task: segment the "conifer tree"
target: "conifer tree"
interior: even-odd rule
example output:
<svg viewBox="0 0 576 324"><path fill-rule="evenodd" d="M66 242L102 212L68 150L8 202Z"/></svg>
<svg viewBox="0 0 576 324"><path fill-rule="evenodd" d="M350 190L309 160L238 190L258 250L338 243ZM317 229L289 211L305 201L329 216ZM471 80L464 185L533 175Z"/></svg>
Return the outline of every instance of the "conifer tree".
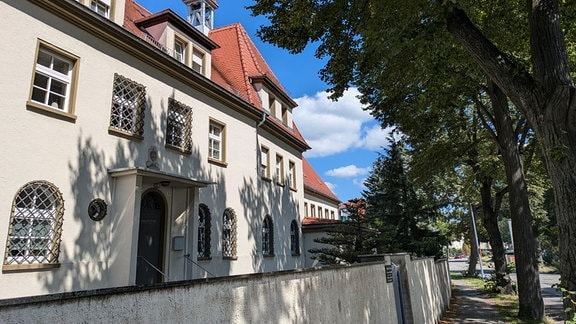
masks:
<svg viewBox="0 0 576 324"><path fill-rule="evenodd" d="M407 252L415 256L433 256L438 257L442 255L442 247L446 244L446 240L435 226L438 210L424 198L426 197L416 189L408 174L404 144L400 141L392 141L392 145L373 163L373 171L364 183L367 189L363 192L367 205L366 218L372 228L377 229L379 233L377 243L378 251L386 253Z"/></svg>

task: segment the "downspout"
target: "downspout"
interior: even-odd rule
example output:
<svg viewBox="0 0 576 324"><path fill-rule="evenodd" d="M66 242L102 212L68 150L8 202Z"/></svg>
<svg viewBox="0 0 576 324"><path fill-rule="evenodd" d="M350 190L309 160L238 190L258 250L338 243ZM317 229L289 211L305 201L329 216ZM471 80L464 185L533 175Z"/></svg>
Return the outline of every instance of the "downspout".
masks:
<svg viewBox="0 0 576 324"><path fill-rule="evenodd" d="M256 127L258 131L258 128L262 126L262 125L265 121L268 116L268 112L264 111L263 110L262 120L258 123Z"/></svg>

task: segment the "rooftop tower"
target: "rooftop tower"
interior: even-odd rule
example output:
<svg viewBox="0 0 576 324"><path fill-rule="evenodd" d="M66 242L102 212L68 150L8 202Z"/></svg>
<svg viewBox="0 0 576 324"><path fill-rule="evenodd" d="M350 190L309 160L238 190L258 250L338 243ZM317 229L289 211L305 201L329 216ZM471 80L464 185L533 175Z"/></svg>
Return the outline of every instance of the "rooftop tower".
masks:
<svg viewBox="0 0 576 324"><path fill-rule="evenodd" d="M215 0L182 0L187 5L188 9L188 21L191 25L199 30L206 35L214 28L214 11L219 7Z"/></svg>

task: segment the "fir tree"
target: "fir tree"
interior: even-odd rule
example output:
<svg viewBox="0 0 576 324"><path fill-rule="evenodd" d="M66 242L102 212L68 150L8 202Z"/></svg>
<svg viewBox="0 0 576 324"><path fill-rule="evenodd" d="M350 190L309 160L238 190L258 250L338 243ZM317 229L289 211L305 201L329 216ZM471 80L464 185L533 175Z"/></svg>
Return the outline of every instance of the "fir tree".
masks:
<svg viewBox="0 0 576 324"><path fill-rule="evenodd" d="M416 256L433 256L438 257L442 255L442 248L446 240L435 227L435 221L439 211L429 203L425 196L417 191L407 173L406 152L403 142L392 140L392 145L374 162L372 172L364 183L367 189L363 192L367 205L366 218L371 227L378 230L379 234L377 243L378 251L382 253L407 252Z"/></svg>

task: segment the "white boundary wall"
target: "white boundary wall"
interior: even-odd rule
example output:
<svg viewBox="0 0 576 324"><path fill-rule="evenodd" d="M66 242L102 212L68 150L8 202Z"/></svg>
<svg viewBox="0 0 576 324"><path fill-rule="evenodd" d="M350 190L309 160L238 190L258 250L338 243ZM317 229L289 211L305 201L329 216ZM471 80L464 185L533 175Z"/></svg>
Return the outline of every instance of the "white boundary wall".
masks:
<svg viewBox="0 0 576 324"><path fill-rule="evenodd" d="M175 282L149 288L128 287L4 300L0 300L1 321L8 323L222 323L398 323L394 294L393 283L386 283L385 264L378 262L345 267L259 274L202 280ZM412 261L407 258L408 272L412 276L409 280L412 299L412 309L416 310L413 323L436 323L443 310L447 309L450 296L450 283L446 261L435 263L431 259Z"/></svg>

